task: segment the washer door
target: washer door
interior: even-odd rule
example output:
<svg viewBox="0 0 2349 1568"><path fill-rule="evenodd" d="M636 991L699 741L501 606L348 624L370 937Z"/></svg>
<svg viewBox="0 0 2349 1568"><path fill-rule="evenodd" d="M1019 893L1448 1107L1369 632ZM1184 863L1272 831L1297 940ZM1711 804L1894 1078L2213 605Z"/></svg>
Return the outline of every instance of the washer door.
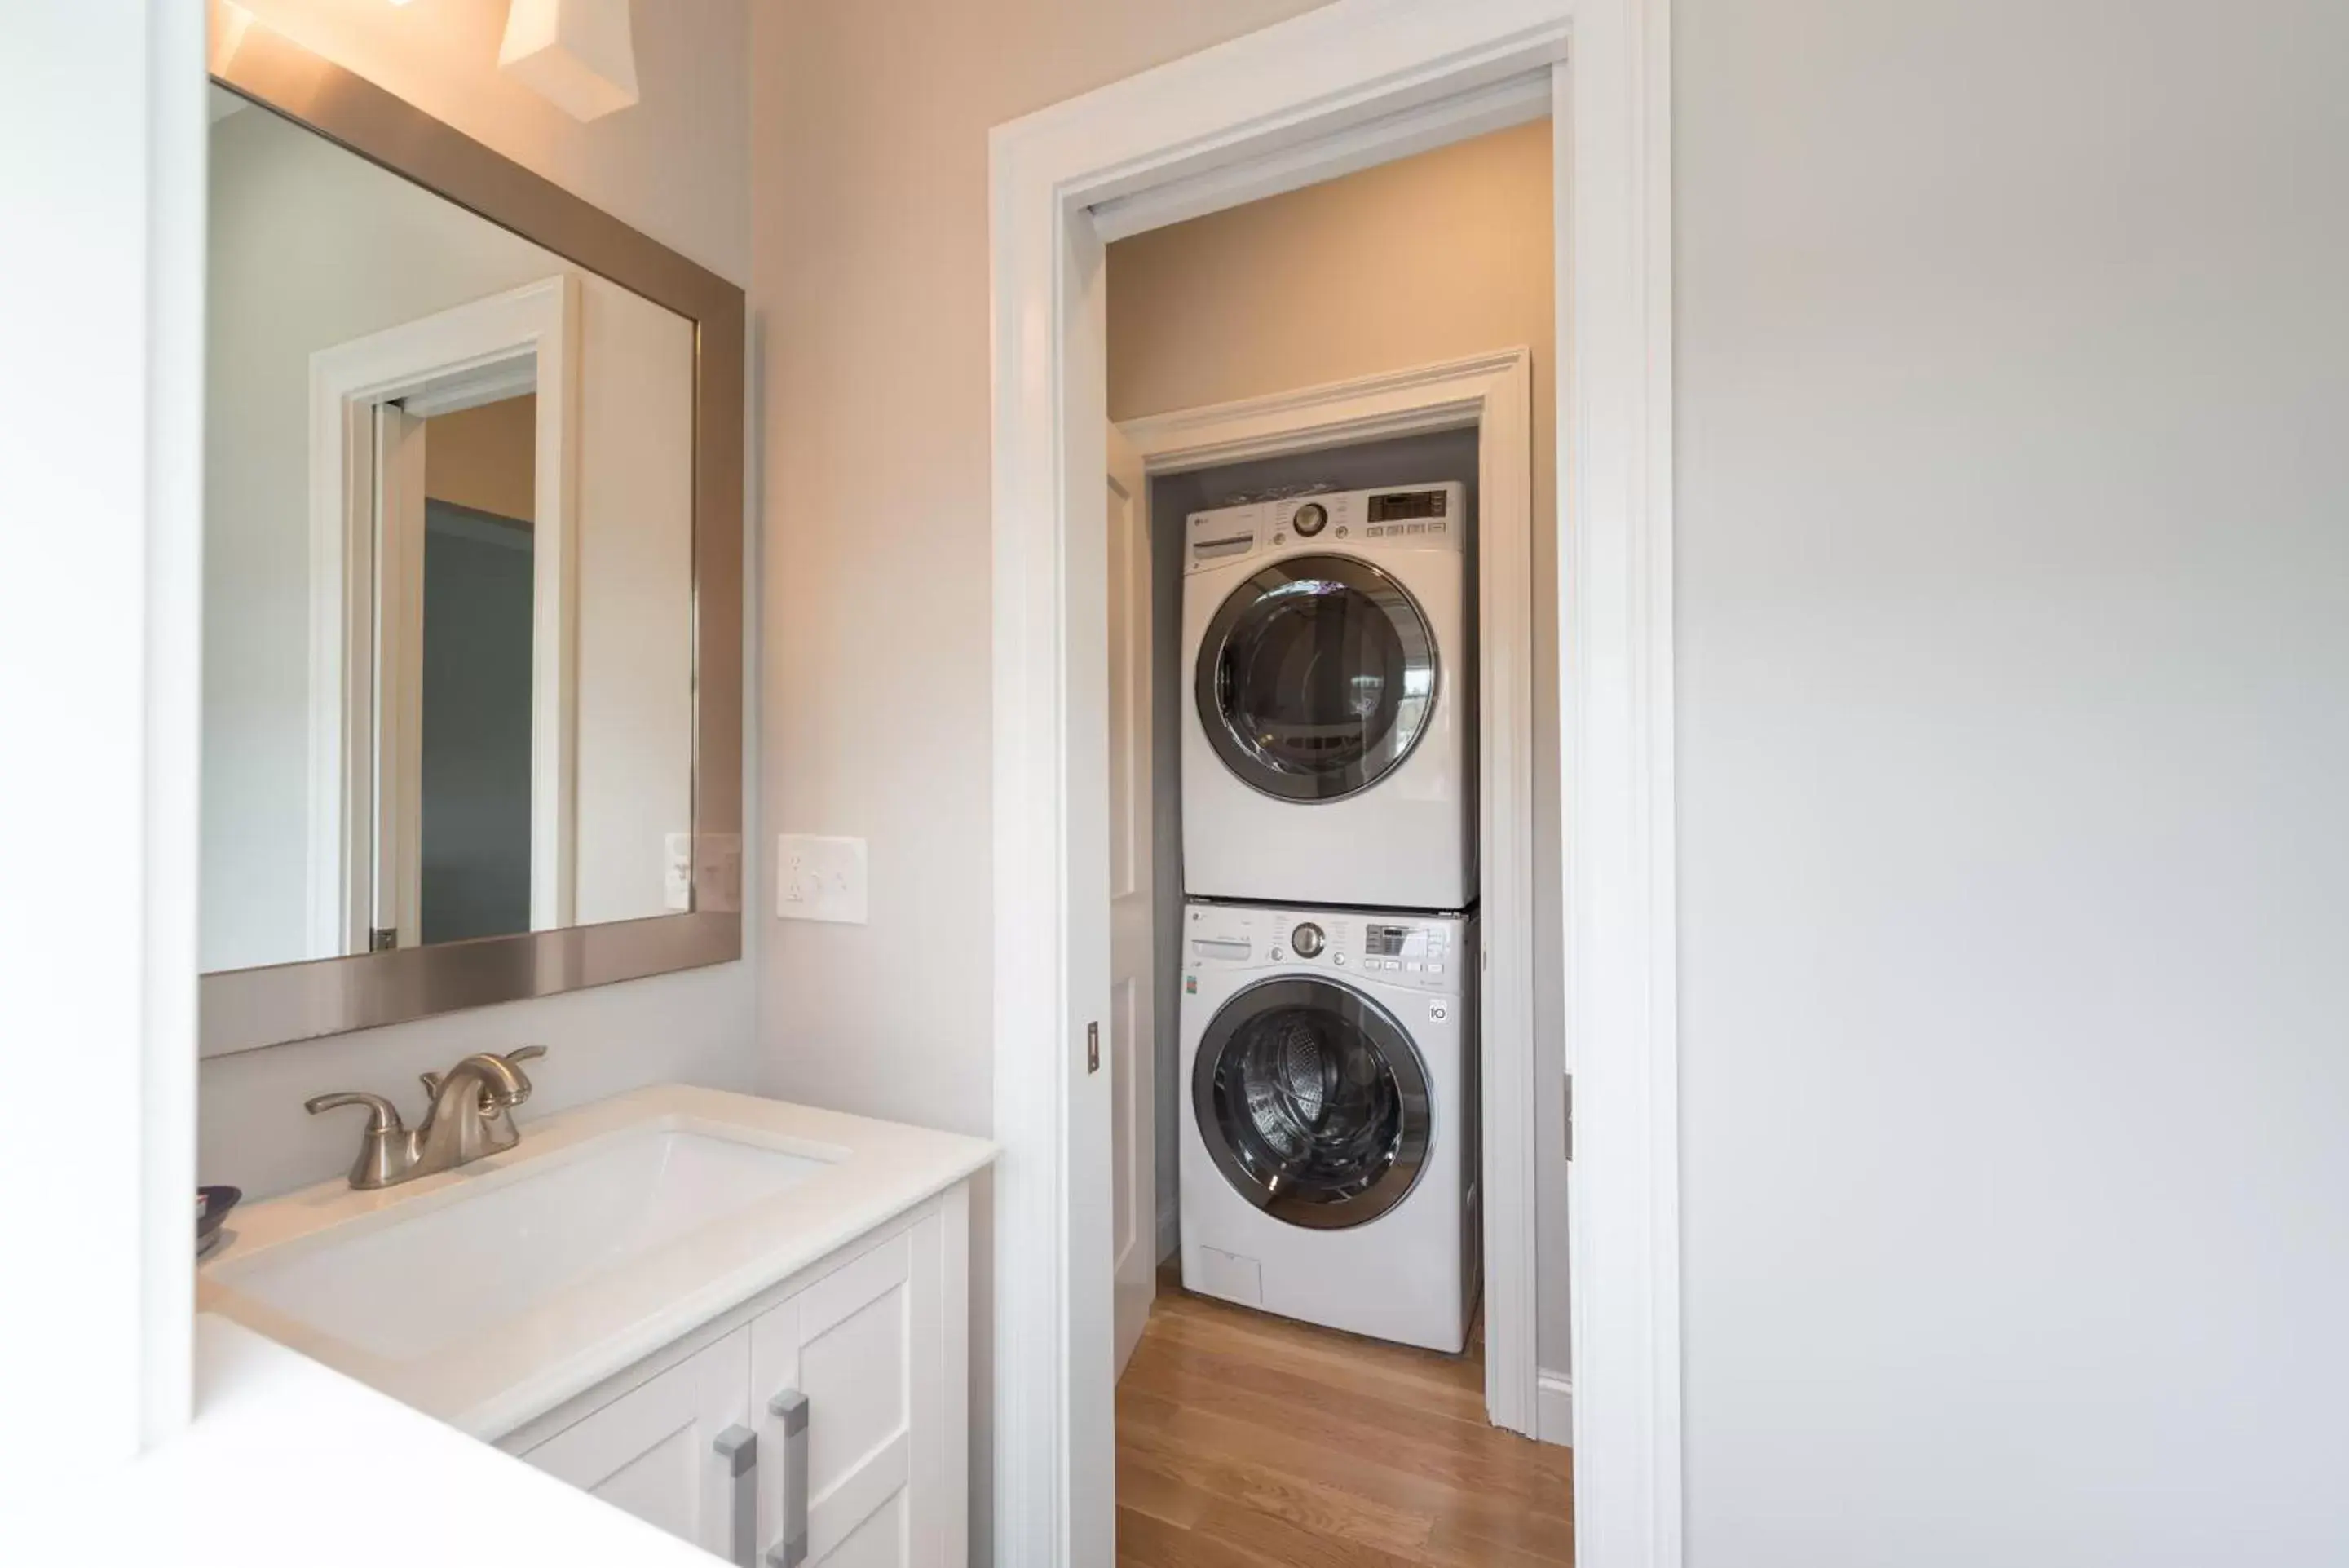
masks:
<svg viewBox="0 0 2349 1568"><path fill-rule="evenodd" d="M1195 698L1203 728L1226 764L1250 787L1286 800L1310 803L1340 799L1370 788L1405 760L1426 727L1436 694L1438 652L1427 622L1406 591L1389 574L1364 560L1336 555L1290 556L1262 567L1238 585L1216 613L1201 642L1195 673Z"/></svg>
<svg viewBox="0 0 2349 1568"><path fill-rule="evenodd" d="M1212 1019L1197 1051L1192 1082L1196 1126L1217 1168L1239 1194L1278 1219L1306 1228L1340 1229L1368 1222L1408 1195L1423 1169L1432 1127L1425 1065L1400 1023L1374 1001L1346 986L1314 977L1264 981L1238 993Z"/></svg>

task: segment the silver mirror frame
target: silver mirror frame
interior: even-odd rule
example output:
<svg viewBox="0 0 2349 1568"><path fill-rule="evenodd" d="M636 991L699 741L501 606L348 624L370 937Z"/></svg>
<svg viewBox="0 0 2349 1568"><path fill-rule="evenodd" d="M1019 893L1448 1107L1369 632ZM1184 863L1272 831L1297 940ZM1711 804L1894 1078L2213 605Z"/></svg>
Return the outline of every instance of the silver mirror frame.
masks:
<svg viewBox="0 0 2349 1568"><path fill-rule="evenodd" d="M693 907L690 912L391 951L202 974L200 981L200 1055L209 1057L737 960L742 952L745 299L742 290L535 173L243 14L212 0L211 76L215 83L559 255L689 319L695 330L693 548Z"/></svg>

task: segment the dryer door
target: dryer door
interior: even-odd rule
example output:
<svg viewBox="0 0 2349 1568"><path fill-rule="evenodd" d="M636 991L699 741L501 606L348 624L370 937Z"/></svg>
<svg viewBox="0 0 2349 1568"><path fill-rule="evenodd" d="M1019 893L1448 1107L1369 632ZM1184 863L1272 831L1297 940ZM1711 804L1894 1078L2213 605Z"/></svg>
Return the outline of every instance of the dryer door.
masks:
<svg viewBox="0 0 2349 1568"><path fill-rule="evenodd" d="M1194 681L1202 727L1227 767L1242 781L1265 794L1305 804L1340 799L1370 788L1405 760L1427 726L1437 691L1438 651L1427 621L1402 586L1370 562L1340 555L1313 555L1271 562L1241 582L1221 606L1202 638Z"/></svg>
<svg viewBox="0 0 2349 1568"><path fill-rule="evenodd" d="M1402 1025L1377 1002L1350 987L1310 976L1266 980L1236 994L1211 1021L1195 1056L1192 1087L1197 1129L1215 1163L1237 1192L1278 1219L1312 1229L1344 1229L1377 1218L1407 1196L1425 1165L1433 1122L1425 1065Z"/></svg>

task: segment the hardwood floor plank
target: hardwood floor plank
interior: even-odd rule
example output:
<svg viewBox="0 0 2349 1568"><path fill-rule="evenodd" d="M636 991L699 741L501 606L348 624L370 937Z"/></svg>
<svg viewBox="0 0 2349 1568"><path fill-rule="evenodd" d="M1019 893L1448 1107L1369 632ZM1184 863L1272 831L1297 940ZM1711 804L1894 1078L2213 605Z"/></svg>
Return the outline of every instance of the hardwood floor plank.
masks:
<svg viewBox="0 0 2349 1568"><path fill-rule="evenodd" d="M1369 1460L1403 1468L1467 1490L1505 1493L1529 1507L1535 1482L1526 1460L1480 1444L1449 1442L1421 1435L1407 1421L1390 1428L1210 1376L1167 1366L1137 1351L1123 1380L1141 1393L1155 1394L1186 1407L1252 1424L1266 1431L1298 1438Z"/></svg>
<svg viewBox="0 0 2349 1568"><path fill-rule="evenodd" d="M1122 1509L1131 1509L1180 1529L1192 1529L1215 1498L1192 1482L1179 1464L1163 1465L1153 1461L1146 1448L1131 1444L1122 1436L1117 1454L1115 1478L1117 1505Z"/></svg>
<svg viewBox="0 0 2349 1568"><path fill-rule="evenodd" d="M1395 1555L1358 1542L1326 1535L1282 1519L1229 1503L1219 1503L1204 1515L1196 1532L1203 1537L1246 1550L1290 1568L1416 1568L1417 1560Z"/></svg>
<svg viewBox="0 0 2349 1568"><path fill-rule="evenodd" d="M1169 1314L1157 1343L1269 1371L1306 1376L1363 1395L1408 1403L1422 1412L1479 1424L1485 1420L1482 1370L1465 1361L1423 1367L1362 1354L1353 1344L1315 1344Z"/></svg>
<svg viewBox="0 0 2349 1568"><path fill-rule="evenodd" d="M1190 1296L1166 1284L1119 1390L1119 1562L1139 1568L1568 1568L1573 1562L1570 1454L1492 1428L1483 1418L1482 1368L1474 1355L1454 1357L1357 1338Z"/></svg>
<svg viewBox="0 0 2349 1568"><path fill-rule="evenodd" d="M1396 1433L1425 1432L1433 1423L1457 1423L1478 1434L1489 1428L1481 1396L1464 1397L1460 1391L1392 1382L1362 1373L1359 1367L1331 1366L1210 1346L1170 1336L1149 1346L1153 1364L1243 1386L1339 1417Z"/></svg>
<svg viewBox="0 0 2349 1568"><path fill-rule="evenodd" d="M1280 1568L1278 1563L1230 1542L1222 1541L1169 1524L1142 1512L1120 1507L1116 1514L1117 1552L1121 1562L1133 1563L1137 1568Z"/></svg>
<svg viewBox="0 0 2349 1568"><path fill-rule="evenodd" d="M1422 1561L1434 1568L1548 1568L1573 1563L1573 1532L1569 1521L1526 1515L1521 1531L1494 1534L1477 1533L1455 1521L1441 1521L1423 1552Z"/></svg>
<svg viewBox="0 0 2349 1568"><path fill-rule="evenodd" d="M1321 1534L1386 1551L1407 1552L1424 1546L1433 1533L1435 1519L1331 1486L1173 1439L1158 1429L1133 1422L1121 1430L1121 1488L1123 1484L1123 1456L1132 1453L1153 1470L1180 1478L1195 1496L1230 1501Z"/></svg>

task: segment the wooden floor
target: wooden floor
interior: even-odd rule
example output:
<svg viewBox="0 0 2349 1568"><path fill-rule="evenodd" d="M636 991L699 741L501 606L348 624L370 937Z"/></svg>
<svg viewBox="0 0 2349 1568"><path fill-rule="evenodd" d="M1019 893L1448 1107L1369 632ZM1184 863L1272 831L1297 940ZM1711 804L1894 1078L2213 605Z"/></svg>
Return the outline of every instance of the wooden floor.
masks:
<svg viewBox="0 0 2349 1568"><path fill-rule="evenodd" d="M1486 1568L1571 1564L1570 1454L1490 1428L1484 1417L1480 1355L1445 1356L1312 1328L1186 1294L1162 1276L1157 1305L1118 1390L1117 1542L1120 1568L1381 1568L1407 1564Z"/></svg>

